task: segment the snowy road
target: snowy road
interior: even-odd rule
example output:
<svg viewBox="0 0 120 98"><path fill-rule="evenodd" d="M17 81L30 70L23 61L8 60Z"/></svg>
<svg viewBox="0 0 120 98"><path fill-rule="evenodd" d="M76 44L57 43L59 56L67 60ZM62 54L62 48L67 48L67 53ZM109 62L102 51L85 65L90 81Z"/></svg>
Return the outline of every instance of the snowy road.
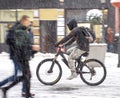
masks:
<svg viewBox="0 0 120 98"><path fill-rule="evenodd" d="M106 57L105 64L107 68L107 77L105 81L101 85L92 87L87 85L83 83L79 77L73 80L66 80L66 79L70 74L69 68L68 70L67 67L62 64L63 66L62 65L63 70L63 74L61 79L56 85L50 86L46 86L40 83L37 78L36 75L36 68L38 64L41 60L50 56L51 56L51 54L47 54L47 56L44 55L39 53L39 54L36 55L34 59L30 61L31 70L33 75L32 78L32 83L31 92L35 93L36 94L35 98L120 98L120 91L119 93L120 87L120 68L117 68L117 55L108 53L107 52ZM12 63L6 55L0 54L0 81L9 76L12 75L13 64ZM21 83L19 84L13 88L8 92L8 98L21 98ZM2 95L0 90L0 98L2 98Z"/></svg>

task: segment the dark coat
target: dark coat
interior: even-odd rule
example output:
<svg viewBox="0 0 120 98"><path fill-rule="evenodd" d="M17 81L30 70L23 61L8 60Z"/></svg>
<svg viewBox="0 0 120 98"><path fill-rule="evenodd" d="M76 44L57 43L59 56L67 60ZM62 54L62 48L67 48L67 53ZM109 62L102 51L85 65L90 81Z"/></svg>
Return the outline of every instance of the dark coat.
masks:
<svg viewBox="0 0 120 98"><path fill-rule="evenodd" d="M106 33L105 38L106 43L110 44L111 42L111 45L114 41L114 34L113 33L107 34L109 33Z"/></svg>
<svg viewBox="0 0 120 98"><path fill-rule="evenodd" d="M60 44L66 43L65 44L65 45L69 45L73 43L75 40L77 43L77 48L78 48L84 51L89 51L89 40L86 38L87 36L85 32L85 31L84 27L77 27L77 23L75 19L73 19L67 24L68 26L68 27L71 31L69 35L68 35L60 41L56 43L56 47L57 46Z"/></svg>
<svg viewBox="0 0 120 98"><path fill-rule="evenodd" d="M9 36L6 41L10 48L10 58L13 59L20 61L26 61L30 60L31 53L32 49L32 45L30 41L29 35L27 34L28 28L18 23L14 26L13 27L12 29L11 27L12 31L11 34L13 35L13 39L11 38L10 40Z"/></svg>
<svg viewBox="0 0 120 98"><path fill-rule="evenodd" d="M31 28L28 29L28 33L30 40L31 44L34 44L34 36L33 32Z"/></svg>
<svg viewBox="0 0 120 98"><path fill-rule="evenodd" d="M56 43L56 46L60 44L66 43L66 42L70 40L69 44L72 44L75 40L77 43L77 48L78 48L84 51L89 51L89 41L90 40L86 39L81 27L77 27L75 28L71 31L69 35L68 35L60 41ZM67 44L68 46L68 43Z"/></svg>

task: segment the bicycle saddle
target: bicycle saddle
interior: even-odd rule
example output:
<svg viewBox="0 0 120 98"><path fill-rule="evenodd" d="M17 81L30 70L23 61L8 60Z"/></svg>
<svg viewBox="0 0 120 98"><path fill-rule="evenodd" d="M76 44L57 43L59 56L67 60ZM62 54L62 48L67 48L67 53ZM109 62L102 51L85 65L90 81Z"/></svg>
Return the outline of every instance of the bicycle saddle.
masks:
<svg viewBox="0 0 120 98"><path fill-rule="evenodd" d="M84 53L80 56L78 56L80 57L74 60L79 61L80 60L82 56L86 57L90 54L87 52Z"/></svg>
<svg viewBox="0 0 120 98"><path fill-rule="evenodd" d="M86 52L81 55L82 56L87 57L89 54L90 53Z"/></svg>

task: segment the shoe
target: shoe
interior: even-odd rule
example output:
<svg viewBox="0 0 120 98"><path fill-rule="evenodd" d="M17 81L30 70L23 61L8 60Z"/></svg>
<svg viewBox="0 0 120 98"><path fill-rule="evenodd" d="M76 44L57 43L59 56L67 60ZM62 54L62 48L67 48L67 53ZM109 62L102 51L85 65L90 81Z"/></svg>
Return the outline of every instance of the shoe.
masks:
<svg viewBox="0 0 120 98"><path fill-rule="evenodd" d="M72 79L77 77L79 75L75 72L73 72L70 74L72 75L67 78L68 80L72 80Z"/></svg>
<svg viewBox="0 0 120 98"><path fill-rule="evenodd" d="M36 95L31 93L30 92L29 97L34 97ZM26 97L26 95L23 91L22 93L22 97Z"/></svg>
<svg viewBox="0 0 120 98"><path fill-rule="evenodd" d="M1 88L1 90L3 94L3 98L7 98L6 93L7 91L5 87L3 88Z"/></svg>

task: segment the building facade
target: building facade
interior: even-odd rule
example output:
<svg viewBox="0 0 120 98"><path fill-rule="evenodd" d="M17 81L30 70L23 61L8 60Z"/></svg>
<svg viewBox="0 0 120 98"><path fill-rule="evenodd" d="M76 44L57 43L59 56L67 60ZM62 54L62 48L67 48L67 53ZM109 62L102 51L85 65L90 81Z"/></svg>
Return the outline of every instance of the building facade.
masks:
<svg viewBox="0 0 120 98"><path fill-rule="evenodd" d="M0 0L0 52L7 51L8 53L8 49L6 44L5 43L5 37L8 29L8 25L13 24L20 19L21 16L25 14L25 15L29 15L33 23L34 40L35 44L40 44L42 53L43 52L55 52L55 50L54 43L59 40L63 38L69 31L66 25L66 23L70 20L74 18L78 21L78 25L81 26L86 26L90 28L91 28L91 23L86 20L86 15L89 10L93 9L97 9L102 10L102 11L104 15L103 21L104 19L104 24L102 23L95 25L92 28L96 33L98 41L99 42L100 42L102 37L103 37L101 33L105 33L105 29L106 27L110 27L114 28L114 9L111 5L109 0L105 0L107 1L103 3L102 4L100 0L84 0L84 3L83 0ZM104 27L103 29L102 27L103 25ZM104 28L104 32L103 31Z"/></svg>

